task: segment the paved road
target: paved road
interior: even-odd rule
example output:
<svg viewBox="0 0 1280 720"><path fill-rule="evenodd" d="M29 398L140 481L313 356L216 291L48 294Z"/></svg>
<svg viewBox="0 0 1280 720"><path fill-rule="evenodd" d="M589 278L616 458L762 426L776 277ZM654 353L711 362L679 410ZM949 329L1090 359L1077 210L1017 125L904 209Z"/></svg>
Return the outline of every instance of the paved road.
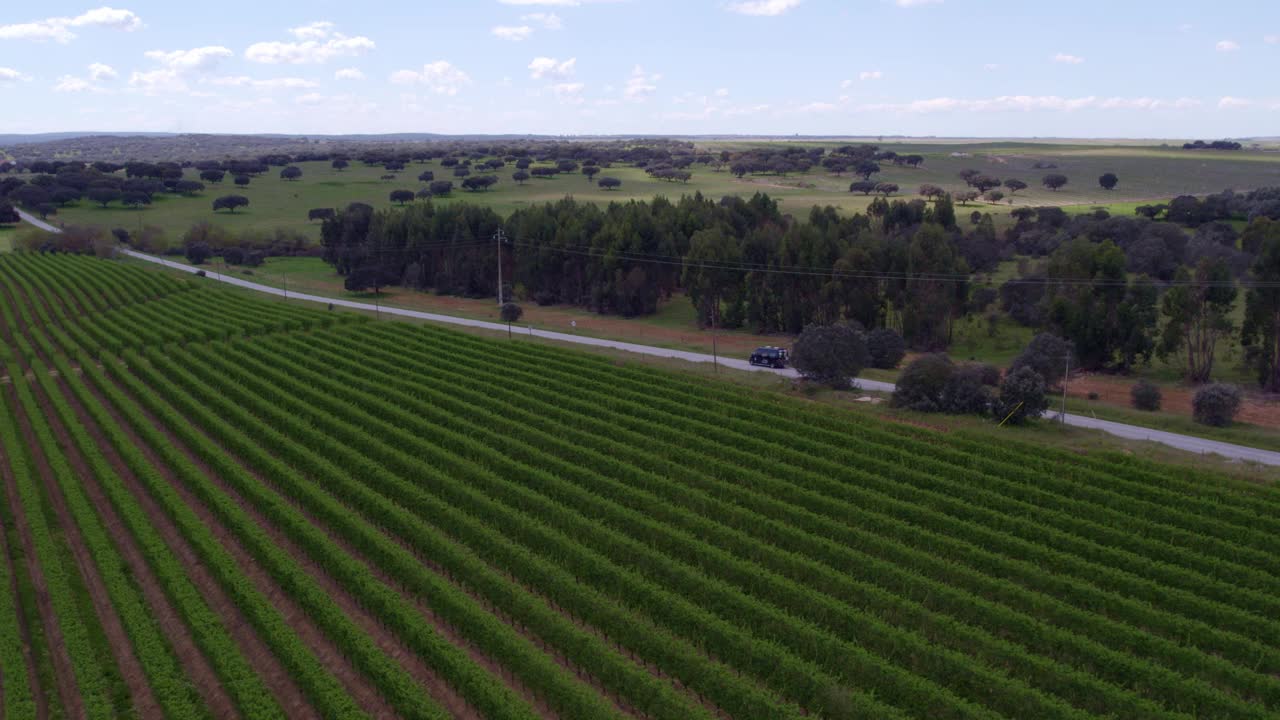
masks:
<svg viewBox="0 0 1280 720"><path fill-rule="evenodd" d="M1095 429L1127 439L1152 441L1196 454L1216 454L1224 457L1280 467L1280 453L1082 416L1068 413L1065 417L1065 424L1077 427ZM367 311L379 311L383 313L442 323L503 331L508 328L503 324L398 308L377 307L373 304L292 292L206 270L206 276L214 280L257 291L289 298ZM743 359L718 358L705 354L536 329L526 327L522 332L533 336L579 344L611 348L636 353L703 363L717 362L733 369L766 372L795 377L795 371L790 369L781 371L753 366ZM198 268L125 249L126 255L194 274ZM893 383L862 379L857 382L866 391L893 392ZM61 231L19 210L25 221L52 232ZM1050 419L1062 420L1061 414L1055 413Z"/></svg>
<svg viewBox="0 0 1280 720"><path fill-rule="evenodd" d="M18 215L26 222L46 231L56 233L61 233L61 230L39 219L20 209L17 210Z"/></svg>

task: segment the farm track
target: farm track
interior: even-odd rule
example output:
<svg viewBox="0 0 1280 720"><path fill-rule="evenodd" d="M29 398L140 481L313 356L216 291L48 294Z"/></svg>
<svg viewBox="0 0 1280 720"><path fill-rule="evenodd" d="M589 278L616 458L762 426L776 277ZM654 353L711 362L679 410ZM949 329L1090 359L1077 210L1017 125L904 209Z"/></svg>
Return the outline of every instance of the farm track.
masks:
<svg viewBox="0 0 1280 720"><path fill-rule="evenodd" d="M1094 720L1270 720L1280 708L1280 574L1275 569L1280 491L1103 453L1075 456L1014 441L1001 445L873 421L838 409L530 343L500 341L271 303L123 265L76 256L0 255L0 358L12 376L3 421L5 492L14 513L0 547L21 602L35 642L21 655L11 627L0 649L28 665L32 692L44 692L52 717L390 717L475 720L714 720L806 717L953 720Z"/></svg>
<svg viewBox="0 0 1280 720"><path fill-rule="evenodd" d="M50 502L81 576L87 588L99 621L104 631L115 662L128 689L133 705L132 710L140 717L160 717L163 713L147 679L147 675L133 649L129 636L114 609L108 590L80 531L67 507L67 502L53 477L43 448L39 448L27 424L31 421L24 418L23 429L24 435L32 445L45 486L45 493ZM86 483L93 474L58 419L49 400L38 387L33 389L40 407L74 473Z"/></svg>
<svg viewBox="0 0 1280 720"><path fill-rule="evenodd" d="M146 516L162 536L168 546L184 564L191 580L230 633L253 669L264 679L288 717L304 720L318 720L319 716L291 676L206 566L199 555L134 474L121 475L131 495L136 499ZM163 459L146 443L92 383L85 384L117 424L146 456L165 482L173 486L180 484Z"/></svg>
<svg viewBox="0 0 1280 720"><path fill-rule="evenodd" d="M239 713L208 660L195 644L187 627L163 590L159 580L151 569L137 543L119 517L93 475L85 473L84 487L121 553L125 557L142 593L194 686L212 715L217 718L237 718ZM137 488L137 480L75 396L66 389L66 380L61 380L58 385L64 390L64 396L84 427L94 439L115 472L129 485Z"/></svg>

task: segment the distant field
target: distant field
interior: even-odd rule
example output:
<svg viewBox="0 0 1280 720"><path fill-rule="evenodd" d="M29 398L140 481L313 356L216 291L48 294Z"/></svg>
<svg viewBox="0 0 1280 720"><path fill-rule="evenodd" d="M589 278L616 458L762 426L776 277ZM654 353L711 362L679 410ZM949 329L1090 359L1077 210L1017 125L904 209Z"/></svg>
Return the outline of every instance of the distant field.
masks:
<svg viewBox="0 0 1280 720"><path fill-rule="evenodd" d="M1011 206L1048 204L1079 207L1080 212L1100 204L1128 214L1136 204L1167 199L1179 194L1202 194L1232 188L1240 190L1280 183L1280 153L1209 153L1145 147L1011 143L966 144L882 143L884 149L925 155L927 161L920 170L887 165L876 180L899 184L902 196L913 197L917 186L930 182L955 191L964 188L956 173L970 167L1001 178L1017 177L1032 186L998 205L978 203L968 207L1006 215ZM61 210L57 221L134 228L144 223L162 226L174 237L199 220L212 220L234 230L292 228L318 238L318 223L306 222L309 208L342 206L359 200L381 208L393 205L387 197L393 189L419 190L418 173L430 169L438 179L458 180L437 162L411 165L392 182L378 180L386 170L357 163L341 173L319 162L300 164L304 176L297 182L280 181L277 167L242 190L228 180L193 198L163 197L146 209L130 210L116 206L104 209L86 202ZM713 197L764 192L777 199L785 210L803 217L813 205L832 205L846 212L863 211L872 198L847 192L854 177L818 171L788 176L748 176L743 179L695 165L693 180L684 184L653 180L634 167L615 167L602 171L623 181L618 191L604 191L576 172L549 180L533 179L521 186L510 179L515 167L509 166L497 172L501 182L488 192L471 193L460 190L441 202L475 202L488 204L504 215L527 205L573 196L579 200L600 203L666 196L673 199L697 192ZM1040 178L1048 171L1031 167L1036 162L1054 162L1071 183L1054 193L1041 187ZM250 198L251 206L234 214L212 212L211 203L218 195L240 193ZM1097 185L1096 178L1104 172L1116 172L1122 181L1116 190L1108 193ZM707 150L748 147L754 143L706 143ZM799 143L808 146L836 143Z"/></svg>

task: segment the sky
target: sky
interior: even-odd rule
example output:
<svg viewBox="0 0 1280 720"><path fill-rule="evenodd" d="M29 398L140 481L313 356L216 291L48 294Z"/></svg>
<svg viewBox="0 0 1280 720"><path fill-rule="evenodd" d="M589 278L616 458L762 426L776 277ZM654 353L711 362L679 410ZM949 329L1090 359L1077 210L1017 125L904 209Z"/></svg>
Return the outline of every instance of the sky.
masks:
<svg viewBox="0 0 1280 720"><path fill-rule="evenodd" d="M882 135L973 137L1219 138L1280 135L1280 0L1073 0L364 0L295 2L284 0L111 0L119 4L49 0L39 3L6 2L0 10L0 133L99 131L331 134L392 132L594 134Z"/></svg>

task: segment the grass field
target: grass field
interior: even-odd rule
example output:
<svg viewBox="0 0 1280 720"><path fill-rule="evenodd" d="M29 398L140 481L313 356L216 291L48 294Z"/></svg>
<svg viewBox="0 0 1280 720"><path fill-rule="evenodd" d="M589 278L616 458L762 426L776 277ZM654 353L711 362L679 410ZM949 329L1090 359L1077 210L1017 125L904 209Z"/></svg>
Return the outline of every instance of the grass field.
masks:
<svg viewBox="0 0 1280 720"><path fill-rule="evenodd" d="M1072 453L1037 440L1056 430L1041 425L999 432L921 427L912 417L867 411L571 350L297 307L117 263L69 256L0 256L0 332L11 349L0 417L0 661L5 669L4 717L138 717L691 718L1269 717L1280 709L1280 579L1274 574L1279 489L1088 447Z"/></svg>
<svg viewBox="0 0 1280 720"><path fill-rule="evenodd" d="M877 179L898 184L909 198L920 184L931 183L951 189L963 189L956 173L970 166L1002 178L1018 177L1032 186L998 205L980 203L959 210L966 213L974 209L995 212L1003 219L1012 205L1065 205L1083 213L1098 204L1130 215L1135 205L1188 193L1196 194L1280 184L1280 153L1208 153L1148 147L998 143L937 145L882 143L885 149L926 155L925 165L918 170L887 165ZM417 175L430 169L438 179L453 179L451 169L432 163L409 165L394 182L380 181L385 169L356 164L340 173L324 163L302 163L303 179L291 183L278 178L278 169L252 182L242 193L229 179L194 198L161 196L153 206L138 211L115 206L104 209L85 201L61 210L57 221L131 228L154 223L176 238L196 221L211 220L236 230L290 228L318 237L318 223L307 223L307 210L318 207L342 207L354 200L388 208L391 190L421 188ZM505 215L528 204L557 200L568 195L583 201L603 203L663 195L673 198L698 192L714 197L768 192L785 210L803 217L813 205L833 205L848 213L864 210L871 198L847 192L852 178L814 170L804 175L735 177L695 165L693 180L684 184L653 180L637 169L619 166L602 172L624 181L618 191L603 191L578 173L547 180L533 179L521 186L511 180L512 165L497 171L501 182L491 191L474 194L459 190L443 202L480 202ZM1040 179L1047 171L1032 168L1036 161L1053 162L1072 182L1057 193L1040 187ZM237 192L250 198L251 206L234 214L211 212L214 197ZM1105 172L1117 172L1122 184L1110 193L1097 186L1096 177ZM723 145L712 143L706 148L717 152Z"/></svg>

